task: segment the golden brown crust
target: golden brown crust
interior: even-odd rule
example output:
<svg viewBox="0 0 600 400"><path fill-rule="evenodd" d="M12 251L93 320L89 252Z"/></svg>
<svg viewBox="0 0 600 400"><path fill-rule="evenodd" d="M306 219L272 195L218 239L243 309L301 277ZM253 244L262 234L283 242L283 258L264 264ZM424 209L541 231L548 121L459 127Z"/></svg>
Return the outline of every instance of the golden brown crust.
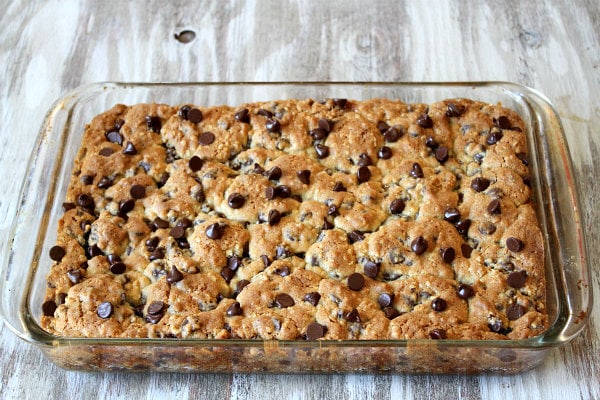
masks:
<svg viewBox="0 0 600 400"><path fill-rule="evenodd" d="M535 336L546 328L544 257L543 241L531 201L525 127L517 114L505 108L465 99L450 99L427 105L383 99L316 102L309 99L244 104L237 107L175 107L157 104L119 105L93 119L87 127L73 170L48 281L42 324L47 331L64 336L109 337L172 337L289 339L314 338L333 339L514 339Z"/></svg>

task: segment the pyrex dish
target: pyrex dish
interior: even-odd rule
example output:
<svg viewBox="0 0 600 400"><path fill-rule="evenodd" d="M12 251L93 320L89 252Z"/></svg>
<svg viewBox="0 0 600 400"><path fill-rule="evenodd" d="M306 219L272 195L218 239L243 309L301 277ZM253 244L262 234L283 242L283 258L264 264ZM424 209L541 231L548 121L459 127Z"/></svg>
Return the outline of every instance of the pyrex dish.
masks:
<svg viewBox="0 0 600 400"><path fill-rule="evenodd" d="M52 362L63 368L88 371L111 370L140 370L218 372L303 372L386 371L408 373L514 373L526 370L541 363L550 350L571 340L583 329L592 304L590 282L585 253L585 241L578 212L578 199L567 145L558 115L543 95L531 89L511 83L384 83L223 83L155 84L101 83L82 87L60 99L50 110L44 122L30 160L16 216L10 234L11 249L2 265L2 293L1 312L9 328L23 339L39 347ZM292 341L178 339L103 339L57 337L42 330L39 324L47 274L51 263L44 257L55 243L57 226L73 163L79 147L84 127L93 117L118 103L129 104L154 102L172 104L190 103L208 106L290 98L336 98L363 99L380 97L401 99L406 102L430 103L448 98L464 97L491 103L499 103L518 112L524 120L527 129L533 198L544 238L549 328L538 336L524 340L448 340Z"/></svg>

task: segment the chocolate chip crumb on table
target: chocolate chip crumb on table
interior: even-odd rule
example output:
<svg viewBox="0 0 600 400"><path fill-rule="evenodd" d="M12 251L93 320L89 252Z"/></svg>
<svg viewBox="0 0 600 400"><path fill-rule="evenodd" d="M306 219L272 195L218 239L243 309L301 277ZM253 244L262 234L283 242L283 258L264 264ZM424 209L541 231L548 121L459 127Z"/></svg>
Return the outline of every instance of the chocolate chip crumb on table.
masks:
<svg viewBox="0 0 600 400"><path fill-rule="evenodd" d="M449 99L425 106L387 99L315 101L308 99L250 103L237 106L164 105L158 104L117 105L88 124L72 174L56 242L46 258L51 265L44 302L40 306L43 328L57 335L84 337L152 337L329 340L358 339L517 339L535 336L546 329L544 247L531 200L525 127L518 115L509 109L465 99Z"/></svg>

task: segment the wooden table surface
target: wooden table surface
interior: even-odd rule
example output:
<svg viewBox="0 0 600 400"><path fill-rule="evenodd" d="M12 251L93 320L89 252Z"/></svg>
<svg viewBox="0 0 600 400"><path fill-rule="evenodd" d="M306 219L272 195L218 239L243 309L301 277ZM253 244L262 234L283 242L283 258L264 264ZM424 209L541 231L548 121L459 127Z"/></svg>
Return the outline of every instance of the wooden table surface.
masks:
<svg viewBox="0 0 600 400"><path fill-rule="evenodd" d="M600 286L600 208L599 163L600 141L600 6L599 0L555 1L470 1L387 1L167 1L55 1L1 0L0 5L0 67L0 255L8 253L8 231L17 207L18 191L25 174L25 164L46 111L56 98L80 85L100 81L357 81L467 81L504 80L532 86L548 96L562 117L581 194L581 212L587 236L595 296ZM117 374L88 374L62 371L45 359L39 350L17 339L5 325L0 325L0 399L81 398L227 398L264 399L268 398L381 399L415 398L554 399L600 398L600 307L594 308L586 331L568 345L554 350L537 369L515 376L287 375ZM175 37L185 29L196 33L194 38L184 44Z"/></svg>

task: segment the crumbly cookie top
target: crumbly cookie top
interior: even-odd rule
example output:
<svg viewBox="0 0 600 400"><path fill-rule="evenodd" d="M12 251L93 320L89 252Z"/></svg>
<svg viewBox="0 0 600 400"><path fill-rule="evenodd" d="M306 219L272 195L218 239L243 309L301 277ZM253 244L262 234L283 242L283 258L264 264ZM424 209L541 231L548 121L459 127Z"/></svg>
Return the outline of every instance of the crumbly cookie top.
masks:
<svg viewBox="0 0 600 400"><path fill-rule="evenodd" d="M294 99L229 106L171 106L160 104L118 105L93 119L86 128L63 207L56 245L50 250L51 268L41 322L45 330L63 336L108 337L172 337L273 339L408 339L413 338L516 339L537 335L546 328L544 257L542 237L531 201L525 125L514 110L466 99L449 99L426 106L387 99L318 101Z"/></svg>

